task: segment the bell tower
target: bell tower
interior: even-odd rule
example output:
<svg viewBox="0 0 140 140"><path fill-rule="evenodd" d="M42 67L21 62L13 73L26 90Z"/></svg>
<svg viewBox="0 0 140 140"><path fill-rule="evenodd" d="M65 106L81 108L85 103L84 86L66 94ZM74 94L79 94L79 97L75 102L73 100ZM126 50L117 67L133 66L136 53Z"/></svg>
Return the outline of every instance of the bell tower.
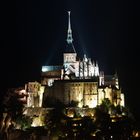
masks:
<svg viewBox="0 0 140 140"><path fill-rule="evenodd" d="M74 74L75 76L76 71L76 67L78 67L77 64L76 60L77 54L74 47L73 42L72 34L71 23L70 16L71 12L69 10L68 12L68 27L67 34L66 45L66 49L63 55L63 59L64 71L64 75L71 76L69 75Z"/></svg>
<svg viewBox="0 0 140 140"><path fill-rule="evenodd" d="M64 53L64 63L71 62L75 62L76 61L76 57L77 55L73 44L72 31L71 27L70 14L72 12L68 11L68 24L67 37L66 42L67 40L66 49Z"/></svg>

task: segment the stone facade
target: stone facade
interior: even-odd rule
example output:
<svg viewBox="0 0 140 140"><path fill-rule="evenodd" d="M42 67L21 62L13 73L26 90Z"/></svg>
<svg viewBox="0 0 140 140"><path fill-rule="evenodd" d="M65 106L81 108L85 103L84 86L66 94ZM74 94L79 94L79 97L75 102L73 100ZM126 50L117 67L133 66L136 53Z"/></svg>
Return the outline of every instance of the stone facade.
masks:
<svg viewBox="0 0 140 140"><path fill-rule="evenodd" d="M46 87L45 92L44 94L48 97L52 98L54 100L58 100L62 102L67 105L74 101L78 103L78 107L82 107L87 106L91 108L96 107L96 106L101 104L103 99L108 98L112 104L117 105L121 104L120 105L124 106L125 105L124 100L124 95L121 91L119 86L119 82L117 74L111 75L105 75L104 72L99 70L98 62L93 60L90 59L92 58L87 58L87 57L84 53L84 55L83 59L77 59L77 54L73 44L72 31L70 21L70 12L68 12L68 26L67 41L66 50L63 55L63 65L61 66L43 66L42 69L42 73L41 84L45 86Z"/></svg>

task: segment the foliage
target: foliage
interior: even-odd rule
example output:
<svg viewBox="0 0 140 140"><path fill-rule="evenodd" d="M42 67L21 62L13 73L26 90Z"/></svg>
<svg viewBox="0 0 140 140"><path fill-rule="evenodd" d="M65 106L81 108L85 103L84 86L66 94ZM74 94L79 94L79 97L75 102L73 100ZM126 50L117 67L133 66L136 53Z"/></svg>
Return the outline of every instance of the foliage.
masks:
<svg viewBox="0 0 140 140"><path fill-rule="evenodd" d="M76 101L72 100L69 105L71 107L77 107L78 105L78 101Z"/></svg>
<svg viewBox="0 0 140 140"><path fill-rule="evenodd" d="M32 119L28 116L20 115L22 116L18 116L15 120L16 125L19 125L22 130L26 130L24 129L29 128L31 127Z"/></svg>
<svg viewBox="0 0 140 140"><path fill-rule="evenodd" d="M112 105L109 99L107 98L106 98L102 101L102 105L101 103L100 108L103 112L108 113L111 106Z"/></svg>

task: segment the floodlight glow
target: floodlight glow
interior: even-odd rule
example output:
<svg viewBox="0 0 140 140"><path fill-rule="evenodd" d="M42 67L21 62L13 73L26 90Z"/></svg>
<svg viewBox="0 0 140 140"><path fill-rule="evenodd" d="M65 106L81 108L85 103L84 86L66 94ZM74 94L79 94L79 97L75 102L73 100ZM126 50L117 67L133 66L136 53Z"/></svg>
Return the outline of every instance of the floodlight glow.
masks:
<svg viewBox="0 0 140 140"><path fill-rule="evenodd" d="M42 72L44 72L48 71L47 67L46 66L42 66Z"/></svg>
<svg viewBox="0 0 140 140"><path fill-rule="evenodd" d="M40 116L39 117L35 117L34 116L33 121L31 125L33 127L43 126L43 123Z"/></svg>
<svg viewBox="0 0 140 140"><path fill-rule="evenodd" d="M123 106L124 108L125 104L125 100L124 95L125 94L121 93L121 106Z"/></svg>

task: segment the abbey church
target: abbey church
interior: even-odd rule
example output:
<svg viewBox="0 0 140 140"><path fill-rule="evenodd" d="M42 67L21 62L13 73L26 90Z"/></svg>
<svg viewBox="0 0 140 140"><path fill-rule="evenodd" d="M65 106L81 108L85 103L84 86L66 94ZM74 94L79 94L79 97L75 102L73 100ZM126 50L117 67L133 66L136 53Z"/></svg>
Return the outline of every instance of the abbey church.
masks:
<svg viewBox="0 0 140 140"><path fill-rule="evenodd" d="M68 24L67 39L67 43L65 51L62 55L63 55L63 65L46 66L42 66L41 81L41 85L45 87L45 91L44 93L47 97L51 98L55 101L56 100L58 100L66 105L68 105L73 101L77 102L78 103L78 107L83 107L87 106L90 108L96 107L96 106L101 104L103 99L108 98L112 104L117 105L125 106L124 98L124 94L121 91L117 74L111 75L105 75L103 71L100 71L100 68L97 61L92 60L91 58L87 58L86 54L84 54L83 58L79 59L75 48L73 42L72 31L71 27L70 12L68 12Z"/></svg>

